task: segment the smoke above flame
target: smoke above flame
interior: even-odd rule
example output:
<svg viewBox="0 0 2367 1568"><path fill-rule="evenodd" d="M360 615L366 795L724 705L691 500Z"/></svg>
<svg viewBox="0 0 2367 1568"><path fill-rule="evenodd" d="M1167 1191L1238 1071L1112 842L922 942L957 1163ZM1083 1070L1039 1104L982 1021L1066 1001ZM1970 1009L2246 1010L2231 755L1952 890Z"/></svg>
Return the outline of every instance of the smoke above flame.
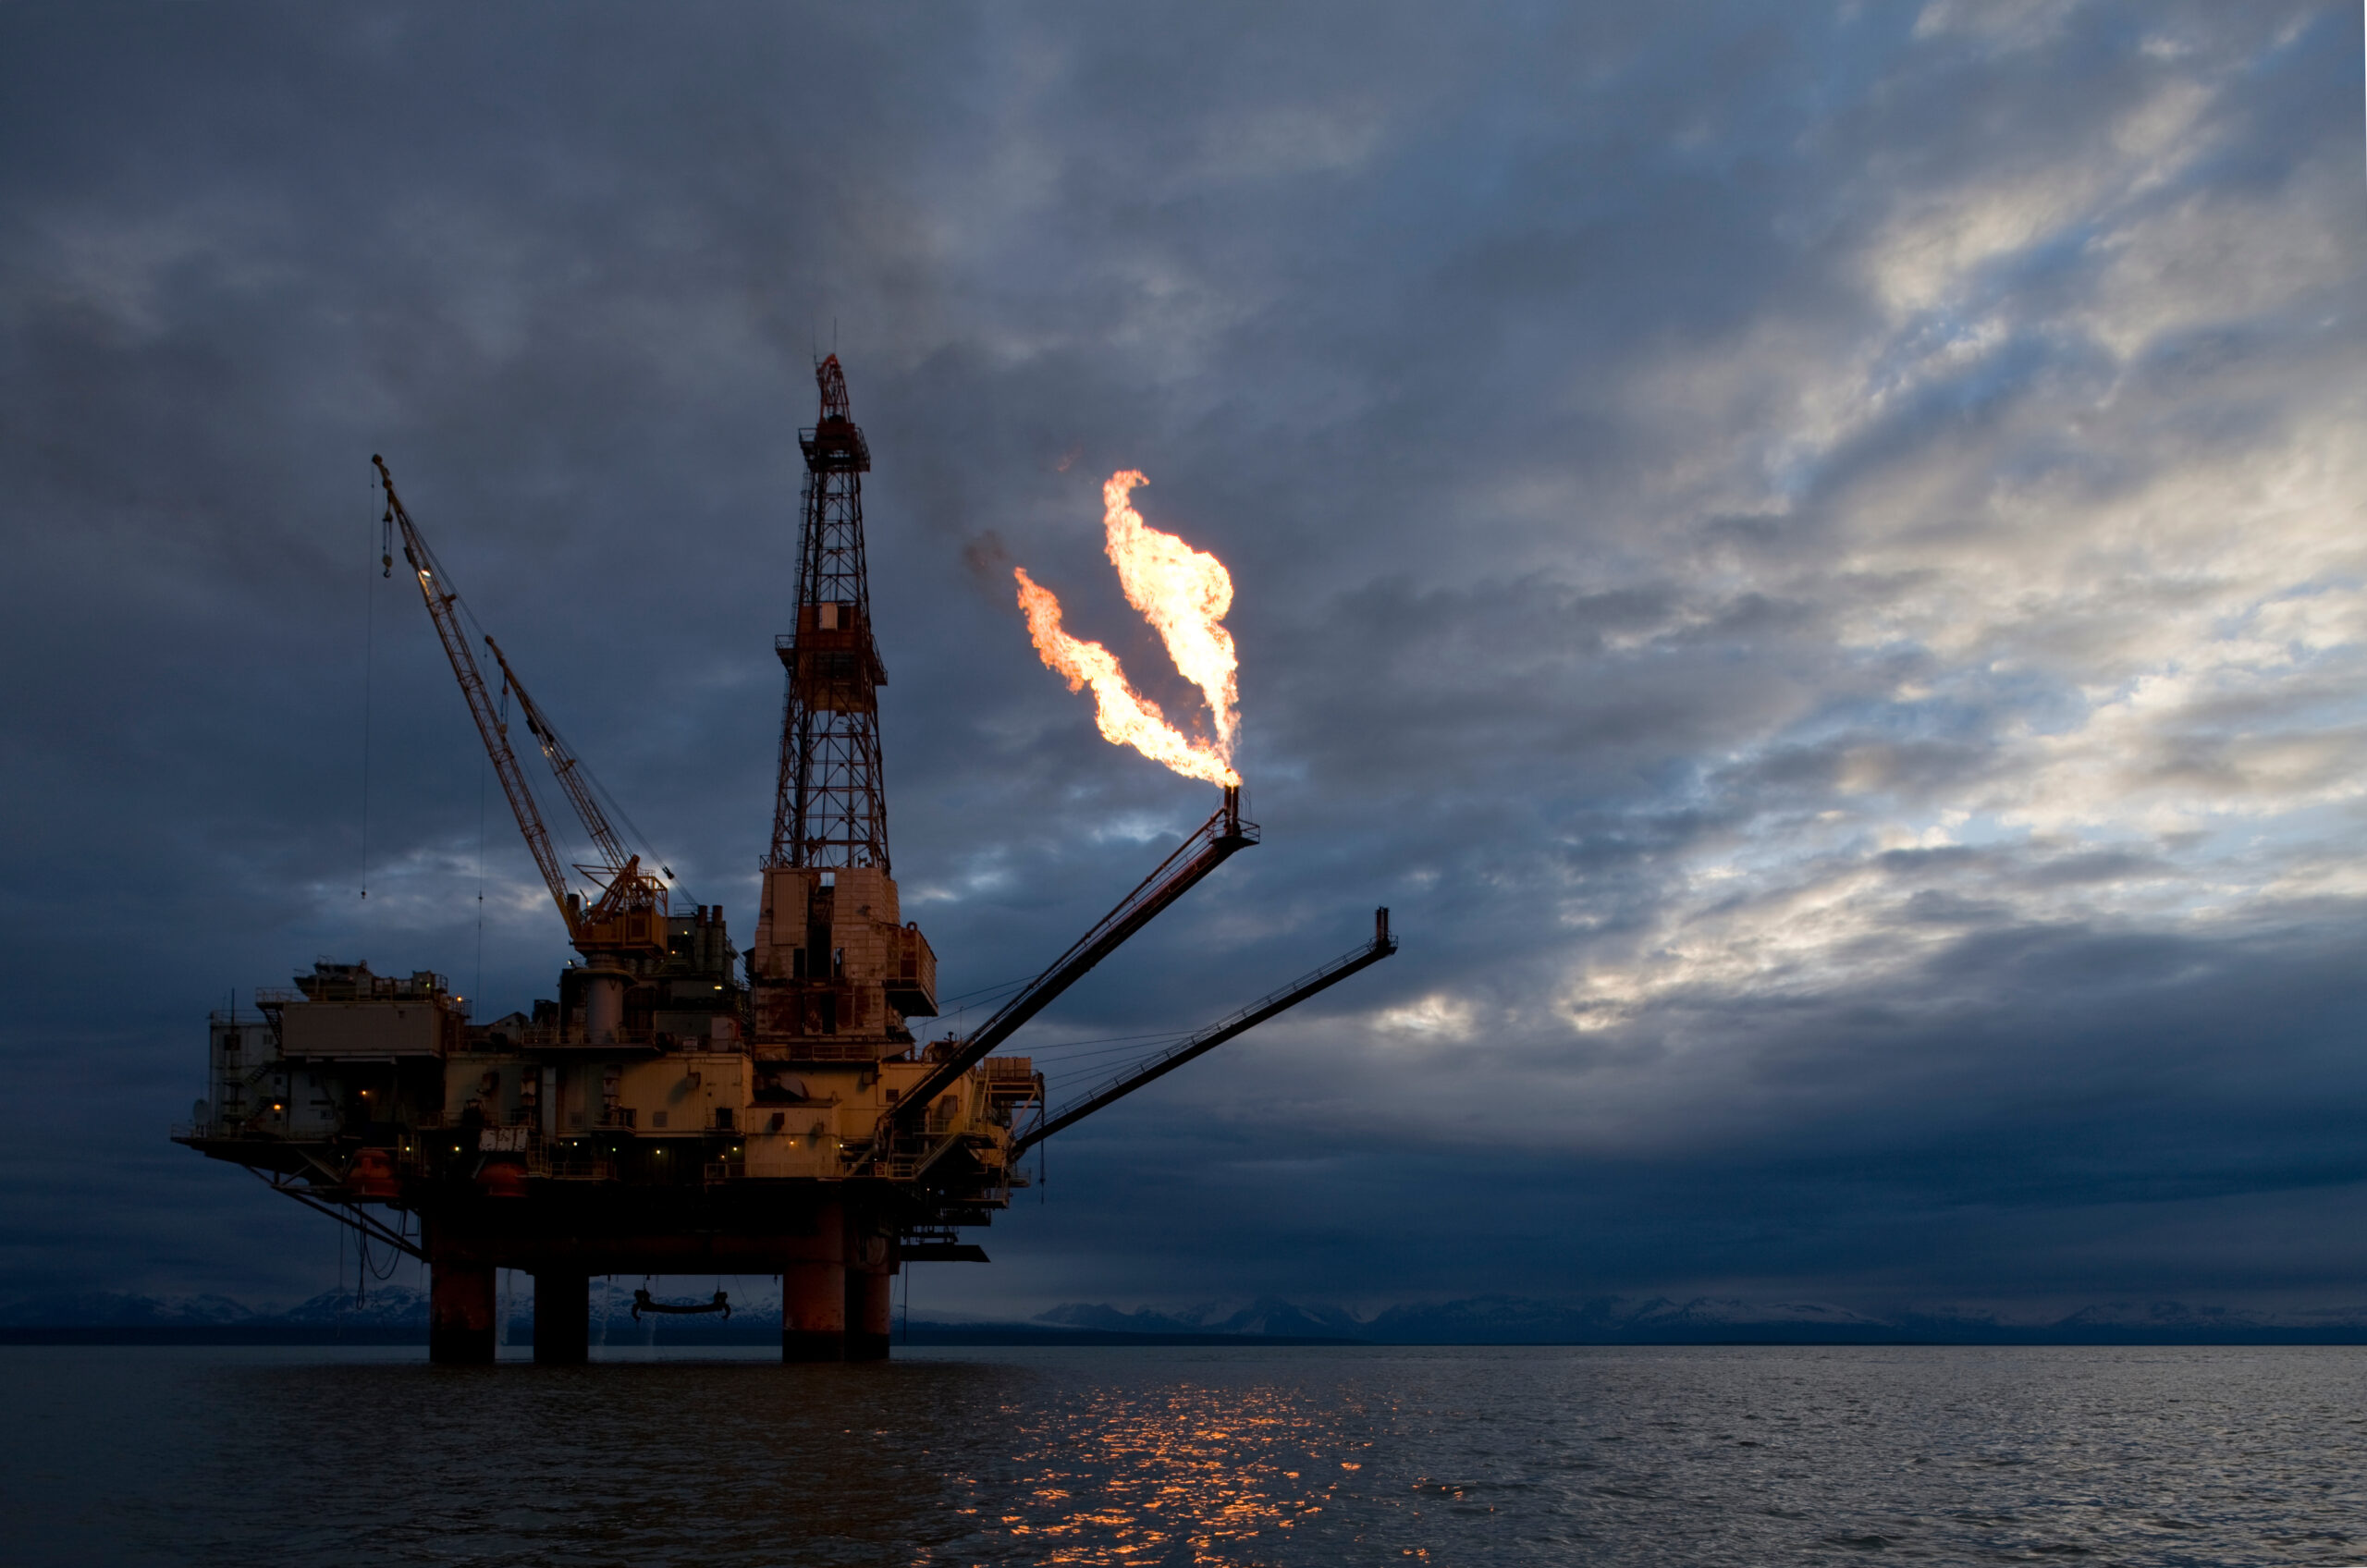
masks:
<svg viewBox="0 0 2367 1568"><path fill-rule="evenodd" d="M1232 787L1241 781L1230 763L1238 729L1237 659L1233 637L1220 623L1233 598L1230 574L1219 559L1145 523L1131 503L1131 490L1148 482L1140 472L1116 472L1104 485L1106 546L1127 600L1159 633L1176 668L1200 690L1214 717L1214 743L1196 742L1174 729L1156 704L1132 689L1116 656L1099 643L1075 639L1063 630L1057 597L1015 567L1019 606L1026 616L1034 644L1046 666L1067 678L1072 692L1091 685L1097 703L1097 724L1105 740L1133 748L1184 776Z"/></svg>

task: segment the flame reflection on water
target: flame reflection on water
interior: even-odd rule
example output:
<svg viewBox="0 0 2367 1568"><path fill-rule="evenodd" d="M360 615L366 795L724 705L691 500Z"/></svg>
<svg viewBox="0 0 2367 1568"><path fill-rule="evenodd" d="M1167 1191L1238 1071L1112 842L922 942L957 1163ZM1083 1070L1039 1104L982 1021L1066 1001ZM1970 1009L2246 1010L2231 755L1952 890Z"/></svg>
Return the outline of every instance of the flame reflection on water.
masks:
<svg viewBox="0 0 2367 1568"><path fill-rule="evenodd" d="M1186 1383L1147 1403L1110 1390L1021 1421L1015 1428L1024 1441L1012 1462L1020 1468L1027 1506L1012 1508L1000 1518L1005 1529L1041 1543L1044 1562L1067 1564L1144 1562L1233 1562L1245 1561L1244 1547L1270 1532L1284 1532L1324 1513L1337 1484L1312 1490L1295 1485L1306 1470L1319 1465L1314 1451L1338 1439L1293 1391L1271 1388L1231 1389Z"/></svg>

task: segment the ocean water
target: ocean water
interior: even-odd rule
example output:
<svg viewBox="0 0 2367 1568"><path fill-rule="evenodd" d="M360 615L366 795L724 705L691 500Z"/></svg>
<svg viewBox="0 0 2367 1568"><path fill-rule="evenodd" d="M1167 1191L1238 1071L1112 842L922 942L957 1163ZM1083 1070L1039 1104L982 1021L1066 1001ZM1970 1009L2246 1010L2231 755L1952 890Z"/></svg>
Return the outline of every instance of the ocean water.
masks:
<svg viewBox="0 0 2367 1568"><path fill-rule="evenodd" d="M1915 1348L903 1349L885 1366L789 1368L761 1357L672 1359L649 1352L578 1369L431 1369L411 1350L0 1349L0 1560L13 1564L952 1564L1791 1563L2058 1562L2176 1565L2367 1562L2367 1350Z"/></svg>

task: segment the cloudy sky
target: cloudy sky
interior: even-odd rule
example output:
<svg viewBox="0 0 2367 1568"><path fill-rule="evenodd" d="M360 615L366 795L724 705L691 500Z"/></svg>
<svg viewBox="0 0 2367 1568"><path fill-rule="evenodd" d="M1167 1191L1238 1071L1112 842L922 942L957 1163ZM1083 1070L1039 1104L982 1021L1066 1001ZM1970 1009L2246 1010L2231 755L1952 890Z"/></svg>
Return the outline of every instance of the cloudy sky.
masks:
<svg viewBox="0 0 2367 1568"><path fill-rule="evenodd" d="M0 1276L12 1287L310 1295L337 1277L334 1230L164 1140L202 1087L203 1014L323 955L443 972L495 1013L547 995L565 948L411 589L380 577L372 452L543 702L698 897L747 930L770 787L812 358L836 346L877 461L866 493L895 870L957 993L1033 971L1213 808L1212 791L1111 747L1031 650L1009 585L1022 564L1176 711L1191 705L1100 556L1100 480L1139 467L1143 514L1232 567L1249 801L1267 835L1023 1037L1061 1081L1091 1078L1115 1042L1204 1022L1351 945L1391 905L1402 955L1051 1145L1048 1183L986 1236L994 1266L924 1271L915 1314L1274 1295L1360 1305L1480 1294L1703 1293L1881 1305L2169 1299L2307 1308L2367 1303L2367 481L2361 12L2346 4L1924 4L1509 6L6 6L0 26L0 518L10 565L0 726L13 1000L0 1023Z"/></svg>

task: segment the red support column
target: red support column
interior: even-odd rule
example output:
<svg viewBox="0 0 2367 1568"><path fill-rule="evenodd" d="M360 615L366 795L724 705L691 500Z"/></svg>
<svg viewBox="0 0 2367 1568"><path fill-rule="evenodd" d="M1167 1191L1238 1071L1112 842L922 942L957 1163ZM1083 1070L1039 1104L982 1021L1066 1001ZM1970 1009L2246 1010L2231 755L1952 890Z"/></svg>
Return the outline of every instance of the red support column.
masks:
<svg viewBox="0 0 2367 1568"><path fill-rule="evenodd" d="M490 1266L431 1256L430 1268L430 1362L438 1365L492 1365L496 1359L496 1309L495 1269Z"/></svg>
<svg viewBox="0 0 2367 1568"><path fill-rule="evenodd" d="M792 1363L844 1360L847 1348L845 1223L841 1205L830 1201L821 1206L815 1236L784 1263L782 1276L782 1360Z"/></svg>

